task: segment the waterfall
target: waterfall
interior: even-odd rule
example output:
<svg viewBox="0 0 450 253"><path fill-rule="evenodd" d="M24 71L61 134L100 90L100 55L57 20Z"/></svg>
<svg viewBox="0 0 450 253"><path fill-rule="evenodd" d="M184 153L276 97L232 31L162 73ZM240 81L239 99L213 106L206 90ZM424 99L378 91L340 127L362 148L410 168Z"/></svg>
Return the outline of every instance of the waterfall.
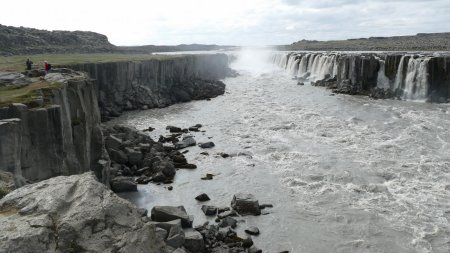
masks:
<svg viewBox="0 0 450 253"><path fill-rule="evenodd" d="M430 59L429 57L423 58L423 57L415 59L411 57L408 64L407 72L405 81L405 85L403 97L404 99L421 100L426 99L428 94L429 85L429 81L428 79L429 75L428 70L428 63Z"/></svg>
<svg viewBox="0 0 450 253"><path fill-rule="evenodd" d="M298 76L300 76L304 75L307 71L307 67L309 58L310 58L310 54L307 54L302 57L299 65Z"/></svg>
<svg viewBox="0 0 450 253"><path fill-rule="evenodd" d="M390 88L390 82L388 78L385 74L385 61L381 59L378 58L378 59L380 63L380 68L378 72L377 81L377 87L386 90Z"/></svg>
<svg viewBox="0 0 450 253"><path fill-rule="evenodd" d="M393 90L394 92L398 89L402 89L404 82L404 78L403 80L404 74L404 66L405 56L402 56L400 60L399 67L398 65L397 73L395 79Z"/></svg>

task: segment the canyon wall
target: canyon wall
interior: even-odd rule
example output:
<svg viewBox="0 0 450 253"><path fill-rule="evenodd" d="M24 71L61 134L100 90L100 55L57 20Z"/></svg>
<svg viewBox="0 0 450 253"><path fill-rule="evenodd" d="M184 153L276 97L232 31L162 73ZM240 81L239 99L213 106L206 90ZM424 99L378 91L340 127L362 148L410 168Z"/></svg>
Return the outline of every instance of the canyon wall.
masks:
<svg viewBox="0 0 450 253"><path fill-rule="evenodd" d="M341 93L370 95L378 98L391 97L410 100L424 100L430 102L450 102L450 56L446 55L415 54L397 53L330 53L292 52L290 53L278 53L273 56L273 62L279 66L286 69L290 74L300 77L301 81L312 81L312 85L327 86Z"/></svg>
<svg viewBox="0 0 450 253"><path fill-rule="evenodd" d="M73 69L86 72L97 83L97 92L102 119L106 120L111 117L118 116L125 110L145 109L163 107L180 102L186 102L192 100L210 98L223 94L225 90L225 85L217 80L222 79L233 74L228 65L228 57L222 54L204 55L162 56L159 59L155 59L136 62L85 63L66 66Z"/></svg>
<svg viewBox="0 0 450 253"><path fill-rule="evenodd" d="M14 174L16 179L16 185L20 186L24 182L23 177L30 182L40 181L58 175L66 175L79 174L90 170L94 170L98 178L104 182L108 182L108 171L105 167L108 158L104 151L104 144L100 126L100 116L97 104L97 98L93 84L83 76L74 78L58 73L46 75L47 82L56 82L61 86L41 90L42 97L28 104L14 103L6 107L0 108L0 168Z"/></svg>
<svg viewBox="0 0 450 253"><path fill-rule="evenodd" d="M159 59L137 62L119 62L71 65L75 69L86 71L87 73L61 68L45 76L45 80L35 80L29 86L46 84L47 88L36 89L34 99L8 105L0 109L0 169L14 174L16 187L28 182L36 182L56 176L78 174L92 170L102 182L109 185L110 160L104 146L103 134L100 127L101 117L106 120L113 116L117 116L124 110L143 109L167 106L174 103L214 97L224 93L225 85L218 80L233 73L228 66L227 55L190 55L169 57L163 56Z"/></svg>

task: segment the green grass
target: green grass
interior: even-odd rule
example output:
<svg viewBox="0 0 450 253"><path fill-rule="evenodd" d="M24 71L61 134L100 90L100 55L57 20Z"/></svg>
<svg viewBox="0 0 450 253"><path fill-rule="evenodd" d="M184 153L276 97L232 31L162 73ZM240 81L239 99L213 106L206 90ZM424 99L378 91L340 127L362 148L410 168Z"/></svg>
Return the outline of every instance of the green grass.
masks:
<svg viewBox="0 0 450 253"><path fill-rule="evenodd" d="M32 101L43 94L39 92L40 90L44 93L49 90L54 89L59 89L62 85L58 83L50 83L44 80L40 80L33 83L27 86L20 88L4 87L0 87L0 107L6 106L12 103L22 103L26 104Z"/></svg>
<svg viewBox="0 0 450 253"><path fill-rule="evenodd" d="M163 55L141 54L40 54L36 55L23 55L0 57L0 71L24 71L26 66L25 65L26 59L29 58L34 63L33 68L43 68L44 61L47 61L55 67L60 66L64 66L82 63L99 63L106 62L129 61L139 61L155 59L161 60L181 57L184 55Z"/></svg>
<svg viewBox="0 0 450 253"><path fill-rule="evenodd" d="M0 188L0 199L1 199L8 194L11 190L7 188L1 187Z"/></svg>

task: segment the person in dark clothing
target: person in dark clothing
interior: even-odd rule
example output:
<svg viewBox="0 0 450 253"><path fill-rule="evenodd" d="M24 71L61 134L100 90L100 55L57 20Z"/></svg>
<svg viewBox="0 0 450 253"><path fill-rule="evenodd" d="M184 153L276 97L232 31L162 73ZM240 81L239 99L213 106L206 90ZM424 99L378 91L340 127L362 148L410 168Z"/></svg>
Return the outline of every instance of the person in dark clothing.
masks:
<svg viewBox="0 0 450 253"><path fill-rule="evenodd" d="M26 64L26 68L27 70L31 70L33 62L29 59L27 59Z"/></svg>

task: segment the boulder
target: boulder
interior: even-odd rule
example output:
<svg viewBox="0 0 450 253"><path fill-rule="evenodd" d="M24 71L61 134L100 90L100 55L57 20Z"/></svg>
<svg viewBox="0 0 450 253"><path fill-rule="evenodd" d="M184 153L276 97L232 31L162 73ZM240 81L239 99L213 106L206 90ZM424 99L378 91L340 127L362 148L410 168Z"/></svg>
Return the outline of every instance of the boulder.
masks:
<svg viewBox="0 0 450 253"><path fill-rule="evenodd" d="M199 144L199 147L202 148L206 149L208 148L212 148L216 145L212 142L207 142Z"/></svg>
<svg viewBox="0 0 450 253"><path fill-rule="evenodd" d="M151 211L151 219L154 221L162 222L171 221L178 219L180 219L183 227L188 228L192 227L193 219L191 216L187 215L185 208L182 206L154 206Z"/></svg>
<svg viewBox="0 0 450 253"><path fill-rule="evenodd" d="M108 152L111 159L113 161L120 164L124 164L128 162L128 157L124 152L120 150L110 149L109 152Z"/></svg>
<svg viewBox="0 0 450 253"><path fill-rule="evenodd" d="M104 185L98 182L93 172L66 177L62 176L56 177L33 184L24 186L12 192L0 200L0 248L2 252L58 252L62 249L82 252L167 252L164 243L157 235L154 226L144 222L142 215L136 206L116 195Z"/></svg>
<svg viewBox="0 0 450 253"><path fill-rule="evenodd" d="M227 227L236 228L237 224L237 220L231 217L226 217L220 221L218 225L218 226L222 228Z"/></svg>
<svg viewBox="0 0 450 253"><path fill-rule="evenodd" d="M252 246L248 249L248 253L260 253L264 252L262 250L257 248L253 245L254 246Z"/></svg>
<svg viewBox="0 0 450 253"><path fill-rule="evenodd" d="M185 234L182 228L181 221L182 220L176 220L176 224L175 222L174 226L171 226L167 237L166 244L174 248L178 248L182 246L185 240Z"/></svg>
<svg viewBox="0 0 450 253"><path fill-rule="evenodd" d="M233 199L231 203L231 207L236 210L239 214L244 215L248 214L253 215L260 215L261 213L259 206L259 203L252 194L238 193L233 196Z"/></svg>
<svg viewBox="0 0 450 253"><path fill-rule="evenodd" d="M132 177L128 177L120 176L119 177L115 177L110 183L111 184L111 188L114 192L118 193L119 192L124 192L137 191L137 185L134 181Z"/></svg>
<svg viewBox="0 0 450 253"><path fill-rule="evenodd" d="M143 156L141 152L134 149L128 148L126 149L127 153L128 161L131 165L137 165L141 163L142 161Z"/></svg>
<svg viewBox="0 0 450 253"><path fill-rule="evenodd" d="M110 135L105 138L105 145L108 150L114 149L115 150L120 150L120 149L122 145L122 140L119 138L114 136L114 135Z"/></svg>
<svg viewBox="0 0 450 253"><path fill-rule="evenodd" d="M185 231L185 236L184 247L191 252L205 252L205 245L203 237L199 232L193 229L189 229Z"/></svg>
<svg viewBox="0 0 450 253"><path fill-rule="evenodd" d="M188 137L184 137L181 141L175 143L175 149L181 149L196 145L196 143L195 139L191 136L186 136Z"/></svg>
<svg viewBox="0 0 450 253"><path fill-rule="evenodd" d="M203 193L195 197L195 199L201 202L209 201L210 200L209 196L205 193Z"/></svg>
<svg viewBox="0 0 450 253"><path fill-rule="evenodd" d="M245 232L251 235L259 235L260 232L258 228L254 226L251 226L244 230Z"/></svg>
<svg viewBox="0 0 450 253"><path fill-rule="evenodd" d="M214 206L204 205L201 208L201 209L204 213L205 215L209 216L216 215L218 210L218 208Z"/></svg>
<svg viewBox="0 0 450 253"><path fill-rule="evenodd" d="M167 125L166 130L169 130L169 132L174 133L181 133L182 131L182 129L178 127L172 126L168 126Z"/></svg>
<svg viewBox="0 0 450 253"><path fill-rule="evenodd" d="M242 240L242 246L245 248L250 248L254 244L251 238L252 237L248 237Z"/></svg>

